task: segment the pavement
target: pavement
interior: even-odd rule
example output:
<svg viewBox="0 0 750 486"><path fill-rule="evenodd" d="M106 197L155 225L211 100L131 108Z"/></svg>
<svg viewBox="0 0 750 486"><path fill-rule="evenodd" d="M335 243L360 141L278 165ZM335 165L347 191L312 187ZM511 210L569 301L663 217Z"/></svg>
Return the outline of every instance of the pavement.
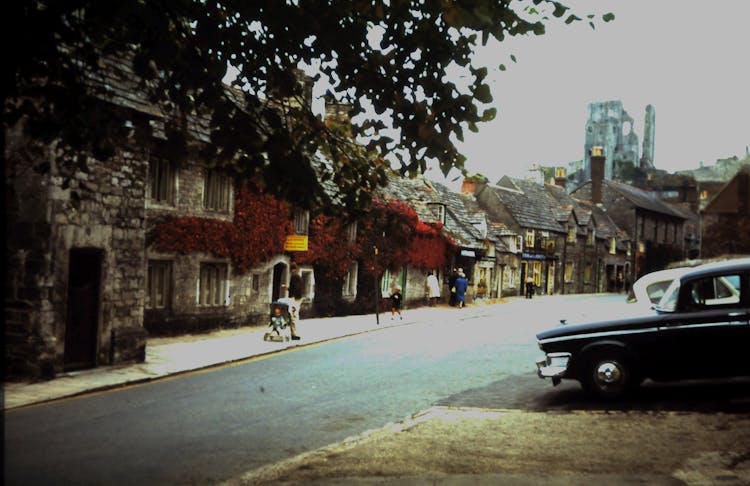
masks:
<svg viewBox="0 0 750 486"><path fill-rule="evenodd" d="M261 326L217 331L203 334L172 337L154 337L147 340L145 361L141 363L107 366L60 374L51 380L31 383L19 382L3 383L3 409L8 410L104 390L151 381L179 374L281 352L362 333L421 322L427 322L446 312L476 313L485 305L499 302L487 300L480 305L472 305L460 310L445 305L402 310L404 319L391 320L390 312L381 312L376 320L376 314L355 315L336 317L301 319L297 330L302 339L298 341L275 342L263 340L263 335L269 328Z"/></svg>

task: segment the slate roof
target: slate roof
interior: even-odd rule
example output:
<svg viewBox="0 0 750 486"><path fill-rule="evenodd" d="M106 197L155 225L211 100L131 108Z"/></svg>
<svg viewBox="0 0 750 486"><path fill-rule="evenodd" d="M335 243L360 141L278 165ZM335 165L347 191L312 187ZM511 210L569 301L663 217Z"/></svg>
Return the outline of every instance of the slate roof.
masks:
<svg viewBox="0 0 750 486"><path fill-rule="evenodd" d="M452 191L444 185L422 178L413 179L392 174L389 179L387 186L381 190L384 196L400 200L409 205L415 210L420 219L425 222L433 222L438 220L438 216L430 202L445 205L445 220L443 231L458 245L466 248L483 249L484 243L482 234L472 223L478 222L480 217L473 209L478 207L475 202L473 196L469 197Z"/></svg>
<svg viewBox="0 0 750 486"><path fill-rule="evenodd" d="M522 227L564 233L565 229L558 220L560 204L543 186L532 181L511 178L505 175L496 185L487 187L507 209L516 222Z"/></svg>
<svg viewBox="0 0 750 486"><path fill-rule="evenodd" d="M683 219L686 219L682 213L676 210L671 206L661 200L655 195L627 184L612 180L606 179L602 183L609 188L619 193L631 202L635 207Z"/></svg>

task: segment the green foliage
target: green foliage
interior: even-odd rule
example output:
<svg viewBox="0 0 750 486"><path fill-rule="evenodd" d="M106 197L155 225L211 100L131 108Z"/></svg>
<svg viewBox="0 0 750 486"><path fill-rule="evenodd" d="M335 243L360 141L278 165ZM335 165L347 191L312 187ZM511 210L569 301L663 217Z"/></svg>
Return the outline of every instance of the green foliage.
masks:
<svg viewBox="0 0 750 486"><path fill-rule="evenodd" d="M373 154L397 156L401 172L413 175L425 169L427 160L436 160L445 174L454 168L463 169L464 159L453 143L466 128L476 132L478 123L491 120L496 112L480 106L492 102L486 68L473 66L473 52L480 42L531 33L542 35L550 14L570 22L580 19L556 0L535 0L533 8L510 7L506 1L486 0L428 1L424 2L369 0L334 2L326 0L219 0L212 2L196 0L109 2L19 0L8 3L4 12L5 30L17 36L4 57L4 123L6 128L25 116L27 130L45 140L60 138L61 162L75 163L75 152L85 148L101 159L109 157L127 141L145 148L153 135L149 117L162 119L173 157L193 155L209 165L226 168L238 176L259 181L267 192L305 207L330 205L331 201L325 183L334 182L348 207L366 207L372 189L385 183L387 167L385 163L372 164ZM294 70L302 63L317 67L317 76L329 84L333 97L351 105L351 135L332 132L302 99L309 87L301 84ZM191 145L197 118L205 118L212 144ZM243 97L221 85L229 63L239 71L233 88L245 90ZM333 160L322 169L315 169L312 156L324 149ZM367 135L372 141L366 151L351 151L351 142ZM460 86L450 81L449 71L468 81ZM389 126L399 134L392 140L380 132ZM28 103L25 99L45 99L44 103Z"/></svg>

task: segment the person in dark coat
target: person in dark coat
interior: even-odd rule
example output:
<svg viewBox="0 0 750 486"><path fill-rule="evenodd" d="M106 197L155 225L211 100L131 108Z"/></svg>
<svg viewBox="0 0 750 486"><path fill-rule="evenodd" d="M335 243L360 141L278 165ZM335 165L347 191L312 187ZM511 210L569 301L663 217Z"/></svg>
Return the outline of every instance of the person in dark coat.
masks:
<svg viewBox="0 0 750 486"><path fill-rule="evenodd" d="M456 299L455 282L458 276L457 268L454 268L448 279L448 286L450 290L450 294L449 303L450 306L456 306Z"/></svg>
<svg viewBox="0 0 750 486"><path fill-rule="evenodd" d="M299 319L299 313L303 292L303 282L300 274L298 265L293 262L290 266L291 272L290 281L288 287L288 296L292 303L290 306L290 320L289 325L291 333L291 339L298 340L301 338L296 334L296 325Z"/></svg>
<svg viewBox="0 0 750 486"><path fill-rule="evenodd" d="M526 298L530 300L533 296L535 289L534 280L530 277L529 277L526 282Z"/></svg>
<svg viewBox="0 0 750 486"><path fill-rule="evenodd" d="M468 287L468 280L464 274L462 269L459 269L457 277L454 284L455 289L456 303L459 308L463 308L465 300L465 294Z"/></svg>

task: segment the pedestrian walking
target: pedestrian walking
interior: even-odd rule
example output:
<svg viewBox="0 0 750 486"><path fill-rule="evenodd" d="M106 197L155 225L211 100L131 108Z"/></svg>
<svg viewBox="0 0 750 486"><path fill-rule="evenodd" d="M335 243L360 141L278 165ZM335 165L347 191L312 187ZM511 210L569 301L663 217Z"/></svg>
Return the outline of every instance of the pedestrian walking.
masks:
<svg viewBox="0 0 750 486"><path fill-rule="evenodd" d="M404 320L401 312L402 300L401 288L397 286L393 288L393 289L390 295L391 307L391 320L394 320L396 313L398 314L400 320Z"/></svg>
<svg viewBox="0 0 750 486"><path fill-rule="evenodd" d="M448 282L450 291L449 306L456 306L456 295L455 282L458 276L458 271L454 267L448 279Z"/></svg>
<svg viewBox="0 0 750 486"><path fill-rule="evenodd" d="M289 324L292 340L299 340L300 336L296 332L296 326L299 320L299 314L303 292L303 282L300 274L298 265L293 261L290 266L291 273L289 285L284 287L288 288L288 293L290 312L290 320Z"/></svg>
<svg viewBox="0 0 750 486"><path fill-rule="evenodd" d="M534 278L529 277L526 282L526 298L530 300L533 296L535 289L535 285L533 279Z"/></svg>
<svg viewBox="0 0 750 486"><path fill-rule="evenodd" d="M465 294L468 287L468 281L462 269L458 268L458 275L454 284L457 305L459 308L463 308L465 304Z"/></svg>
<svg viewBox="0 0 750 486"><path fill-rule="evenodd" d="M428 296L430 306L435 306L440 298L440 285L437 277L432 272L428 272L427 278Z"/></svg>

